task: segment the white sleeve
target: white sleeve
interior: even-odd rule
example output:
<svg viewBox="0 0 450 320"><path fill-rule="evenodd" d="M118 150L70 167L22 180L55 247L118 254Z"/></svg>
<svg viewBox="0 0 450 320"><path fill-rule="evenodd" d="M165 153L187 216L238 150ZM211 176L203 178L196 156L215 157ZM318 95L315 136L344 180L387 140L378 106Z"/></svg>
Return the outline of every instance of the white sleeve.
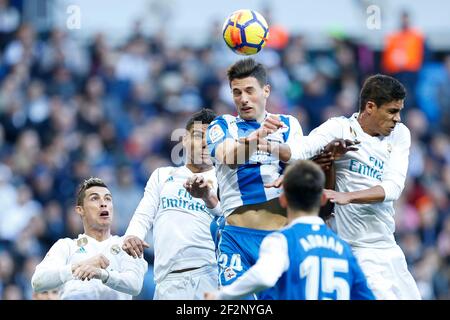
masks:
<svg viewBox="0 0 450 320"><path fill-rule="evenodd" d="M342 138L342 126L336 118L332 118L313 130L308 136L304 136L300 137L300 141L298 146L295 151L296 152L292 154L292 158L297 159L309 159L320 153L321 150L329 143L333 140L337 138Z"/></svg>
<svg viewBox="0 0 450 320"><path fill-rule="evenodd" d="M125 235L133 235L138 237L143 240L144 240L149 230L152 228L154 219L159 207L160 193L160 187L162 183L160 178L160 174L161 168L154 170L148 181L144 191L144 195L135 211L127 229Z"/></svg>
<svg viewBox="0 0 450 320"><path fill-rule="evenodd" d="M393 201L399 198L404 187L409 161L409 151L411 142L411 138L409 130L405 125L403 130L399 130L399 135L395 138L395 143L392 147L391 155L389 161L386 165L382 180L381 185L385 192L385 197L384 201Z"/></svg>
<svg viewBox="0 0 450 320"><path fill-rule="evenodd" d="M218 299L226 300L233 299L239 299L251 293L257 292L274 286L283 273L289 268L289 262L287 242L286 238L280 233L276 232L268 236L262 241L260 249L258 261L246 272L243 275L230 285L222 287L218 294Z"/></svg>
<svg viewBox="0 0 450 320"><path fill-rule="evenodd" d="M222 216L223 214L220 203L220 200L214 208L210 208L206 207L206 208L210 214L211 214L217 217L218 216Z"/></svg>
<svg viewBox="0 0 450 320"><path fill-rule="evenodd" d="M291 151L291 157L288 163L290 163L298 159L299 150L298 150L300 145L302 136L303 136L303 132L301 127L298 121L295 117L291 116L289 116L289 120L290 132L287 140L286 143L289 147Z"/></svg>
<svg viewBox="0 0 450 320"><path fill-rule="evenodd" d="M67 240L63 239L60 239L52 246L40 264L36 268L31 280L32 287L35 292L47 291L50 290L55 289L62 285L66 282L73 279L71 265L68 261L70 254L70 246Z"/></svg>
<svg viewBox="0 0 450 320"><path fill-rule="evenodd" d="M107 280L103 283L112 289L134 296L138 295L141 291L143 285L145 273L147 272L148 267L147 263L143 257L135 259L127 254L123 254L121 262L121 271L112 270L107 272ZM106 271L102 269L102 281L104 281L104 275Z"/></svg>

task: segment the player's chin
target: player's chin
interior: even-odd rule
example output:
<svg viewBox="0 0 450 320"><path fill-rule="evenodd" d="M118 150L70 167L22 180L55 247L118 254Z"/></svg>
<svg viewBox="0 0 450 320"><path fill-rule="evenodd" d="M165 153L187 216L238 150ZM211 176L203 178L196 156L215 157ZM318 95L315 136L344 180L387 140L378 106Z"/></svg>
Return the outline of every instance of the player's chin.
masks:
<svg viewBox="0 0 450 320"><path fill-rule="evenodd" d="M242 108L240 112L240 117L245 120L253 120L255 117L255 113L253 109L246 109L242 110Z"/></svg>

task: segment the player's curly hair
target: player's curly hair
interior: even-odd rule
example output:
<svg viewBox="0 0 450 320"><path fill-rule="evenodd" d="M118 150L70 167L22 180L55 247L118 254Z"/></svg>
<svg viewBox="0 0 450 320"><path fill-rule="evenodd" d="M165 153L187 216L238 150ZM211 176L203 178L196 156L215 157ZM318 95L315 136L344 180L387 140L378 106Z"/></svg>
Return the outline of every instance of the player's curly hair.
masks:
<svg viewBox="0 0 450 320"><path fill-rule="evenodd" d="M95 186L108 188L106 184L99 178L95 177L90 177L82 182L79 187L77 194L77 206L82 206L86 191L87 190Z"/></svg>
<svg viewBox="0 0 450 320"><path fill-rule="evenodd" d="M383 104L392 102L393 101L403 100L406 96L406 91L403 85L396 79L392 77L385 75L380 74L376 74L367 78L364 83L360 93L360 112L364 111L367 102L371 101L377 105L377 107L381 107Z"/></svg>
<svg viewBox="0 0 450 320"><path fill-rule="evenodd" d="M257 63L254 59L250 58L240 60L235 63L229 68L227 74L230 85L234 79L241 79L249 77L253 77L257 79L261 87L265 86L267 83L267 76L265 68L261 63Z"/></svg>

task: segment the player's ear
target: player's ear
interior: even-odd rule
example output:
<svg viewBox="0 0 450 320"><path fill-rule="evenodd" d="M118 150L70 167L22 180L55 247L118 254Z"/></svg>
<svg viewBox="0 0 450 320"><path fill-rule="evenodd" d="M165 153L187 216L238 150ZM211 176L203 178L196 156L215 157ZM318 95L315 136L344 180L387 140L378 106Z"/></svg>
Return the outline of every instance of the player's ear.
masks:
<svg viewBox="0 0 450 320"><path fill-rule="evenodd" d="M263 94L266 99L270 96L271 88L270 84L266 84L263 88Z"/></svg>
<svg viewBox="0 0 450 320"><path fill-rule="evenodd" d="M365 108L367 110L368 114L372 114L375 110L377 107L377 105L372 101L367 101Z"/></svg>
<svg viewBox="0 0 450 320"><path fill-rule="evenodd" d="M328 200L324 192L322 192L321 199L321 207L325 205L326 205L326 204Z"/></svg>
<svg viewBox="0 0 450 320"><path fill-rule="evenodd" d="M76 213L82 217L84 215L84 211L82 206L76 206L75 209Z"/></svg>
<svg viewBox="0 0 450 320"><path fill-rule="evenodd" d="M279 196L279 202L282 208L286 209L288 204L287 203L287 199L284 192Z"/></svg>

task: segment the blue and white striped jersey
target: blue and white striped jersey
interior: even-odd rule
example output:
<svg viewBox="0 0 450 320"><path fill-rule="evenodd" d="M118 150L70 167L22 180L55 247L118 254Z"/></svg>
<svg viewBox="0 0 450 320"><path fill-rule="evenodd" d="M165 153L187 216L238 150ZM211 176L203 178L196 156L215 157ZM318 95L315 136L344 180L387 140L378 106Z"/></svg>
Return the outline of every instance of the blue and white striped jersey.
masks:
<svg viewBox="0 0 450 320"><path fill-rule="evenodd" d="M217 117L209 126L207 133L207 141L211 156L216 167L216 172L220 193L221 205L224 215L227 216L240 206L245 205L263 203L278 197L281 192L280 188L265 188L264 184L274 182L282 173L286 164L280 161L275 157L269 153L257 151L251 155L250 159L245 164L239 165L233 169L228 166L217 161L215 153L218 145L229 139L236 141L241 138L246 137L262 125L255 120L245 120L241 118L230 115L225 115ZM274 133L267 136L267 139L273 142L285 143L289 145L291 149L291 153L294 154L294 150L299 148L302 131L301 127L297 119L289 115L279 115L284 126ZM270 113L266 113L266 118L269 114Z"/></svg>

